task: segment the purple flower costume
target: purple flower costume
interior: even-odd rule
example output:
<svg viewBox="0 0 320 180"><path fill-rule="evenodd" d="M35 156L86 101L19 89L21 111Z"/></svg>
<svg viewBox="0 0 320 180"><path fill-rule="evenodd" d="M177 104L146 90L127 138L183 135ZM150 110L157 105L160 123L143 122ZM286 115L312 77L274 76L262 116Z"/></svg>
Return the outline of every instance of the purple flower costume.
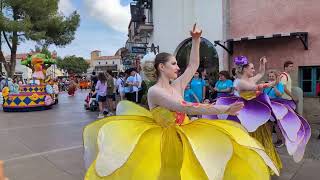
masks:
<svg viewBox="0 0 320 180"><path fill-rule="evenodd" d="M306 145L311 137L311 129L309 123L301 116L297 113L295 111L296 106L293 102L280 99L274 99L270 100L268 96L265 94L256 95L256 92L252 91L245 91L240 93L240 97L232 96L234 97L221 97L217 99L216 104L219 105L229 105L236 102L244 102L244 107L237 116L217 115L203 116L204 118L215 119L226 119L236 121L240 123L250 132L254 132L260 127L265 124L269 121L276 121L278 126L282 133L285 139L285 144L288 152L293 158L296 163L302 160L305 150ZM235 65L243 65L248 63L246 58L243 56L235 58Z"/></svg>

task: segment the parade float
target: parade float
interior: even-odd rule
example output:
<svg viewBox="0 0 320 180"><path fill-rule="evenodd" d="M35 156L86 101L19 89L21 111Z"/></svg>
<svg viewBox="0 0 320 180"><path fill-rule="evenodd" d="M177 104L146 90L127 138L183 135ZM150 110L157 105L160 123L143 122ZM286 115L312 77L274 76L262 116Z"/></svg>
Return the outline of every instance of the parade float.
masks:
<svg viewBox="0 0 320 180"><path fill-rule="evenodd" d="M3 111L8 112L17 112L36 111L50 109L55 102L57 102L57 93L53 86L53 82L50 78L46 78L46 70L52 65L56 63L54 55L47 54L38 53L34 54L30 54L26 57L21 60L21 64L26 66L32 69L32 79L25 84L20 85L16 86L18 83L10 83L15 85L11 88L10 86L3 88L2 92L3 100Z"/></svg>

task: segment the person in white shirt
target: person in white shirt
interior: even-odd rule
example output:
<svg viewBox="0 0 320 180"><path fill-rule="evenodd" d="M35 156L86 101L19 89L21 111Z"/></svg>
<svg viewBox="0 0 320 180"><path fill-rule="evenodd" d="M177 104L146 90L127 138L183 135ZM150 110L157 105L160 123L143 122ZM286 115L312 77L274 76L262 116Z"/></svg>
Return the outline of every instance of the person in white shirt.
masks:
<svg viewBox="0 0 320 180"><path fill-rule="evenodd" d="M118 90L118 92L120 96L120 100L124 100L125 96L124 87L125 89L125 76L123 72L121 72L120 71L119 76L116 82L116 86Z"/></svg>
<svg viewBox="0 0 320 180"><path fill-rule="evenodd" d="M142 93L141 85L142 83L142 79L139 73L137 73L136 69L133 69L132 73L134 76L134 81L136 86L134 86L134 89L133 89L136 95L136 101L137 103L141 103L141 99L143 94Z"/></svg>
<svg viewBox="0 0 320 180"><path fill-rule="evenodd" d="M133 68L129 70L129 72L130 76L127 78L126 82L130 88L130 92L128 97L128 101L129 100L133 102L140 103L141 101L142 94L141 91L141 85L142 81L141 76L137 73L136 69ZM140 95L139 93L140 91Z"/></svg>
<svg viewBox="0 0 320 180"><path fill-rule="evenodd" d="M239 97L239 95L240 97L239 92L237 88L239 84L240 80L239 78L236 78L233 83L233 92L235 96Z"/></svg>

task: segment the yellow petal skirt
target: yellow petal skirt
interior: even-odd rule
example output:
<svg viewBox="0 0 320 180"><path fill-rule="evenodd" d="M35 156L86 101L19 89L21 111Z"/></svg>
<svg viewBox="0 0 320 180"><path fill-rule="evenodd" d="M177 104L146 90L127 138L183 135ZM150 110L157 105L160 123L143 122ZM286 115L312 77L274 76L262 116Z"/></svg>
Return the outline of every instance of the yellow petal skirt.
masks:
<svg viewBox="0 0 320 180"><path fill-rule="evenodd" d="M84 179L89 180L182 180L217 180L221 179L232 180L243 180L247 179L262 180L266 180L270 179L270 175L268 167L278 175L278 170L273 162L265 152L263 147L253 138L248 133L240 124L230 121L201 119L190 122L187 116L183 116L179 113L172 112L164 108L159 107L152 110L151 112L141 107L127 101L121 101L117 108L117 115L100 120L94 122L85 127L83 134L85 153L85 161L88 169ZM184 118L182 124L178 124L177 118Z"/></svg>
<svg viewBox="0 0 320 180"><path fill-rule="evenodd" d="M272 160L276 166L278 171L280 171L281 168L282 170L282 163L280 158L276 150L272 141L272 135L271 130L268 124L265 124L261 126L254 132L250 133L250 135L260 142L265 149L265 150L268 155ZM269 172L272 174L274 174L273 170Z"/></svg>

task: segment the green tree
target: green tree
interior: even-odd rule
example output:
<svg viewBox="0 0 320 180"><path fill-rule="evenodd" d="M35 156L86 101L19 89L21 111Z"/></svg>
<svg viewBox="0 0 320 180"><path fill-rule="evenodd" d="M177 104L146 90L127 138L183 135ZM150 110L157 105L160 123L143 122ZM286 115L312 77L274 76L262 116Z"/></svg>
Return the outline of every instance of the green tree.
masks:
<svg viewBox="0 0 320 180"><path fill-rule="evenodd" d="M20 43L29 40L37 42L41 46L46 48L50 45L53 44L59 47L63 47L71 42L74 38L75 32L79 26L80 16L75 10L71 15L67 17L62 14L58 13L58 4L59 0L0 0L0 7L1 11L0 16L0 62L3 63L9 77L13 76L15 72L17 48ZM3 45L6 45L10 50L10 60L6 62L3 51Z"/></svg>
<svg viewBox="0 0 320 180"><path fill-rule="evenodd" d="M79 74L86 73L89 67L89 63L83 58L81 57L77 57L74 55L72 56L68 56L63 59L59 58L57 58L57 67L61 69L66 70L69 74L76 73L74 74Z"/></svg>

